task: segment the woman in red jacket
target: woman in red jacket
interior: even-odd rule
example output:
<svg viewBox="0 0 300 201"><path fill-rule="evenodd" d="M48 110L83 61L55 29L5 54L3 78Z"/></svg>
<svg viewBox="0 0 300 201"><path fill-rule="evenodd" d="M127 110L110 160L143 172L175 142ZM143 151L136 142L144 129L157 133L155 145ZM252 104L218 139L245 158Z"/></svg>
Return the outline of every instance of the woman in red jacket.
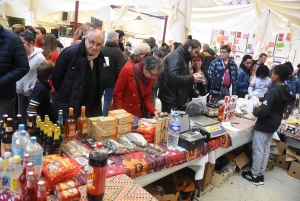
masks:
<svg viewBox="0 0 300 201"><path fill-rule="evenodd" d="M155 108L152 103L151 97L152 91L152 84L156 81L158 76L164 69L163 62L162 64L161 60L153 56L147 56L143 62L136 65L125 65L122 69L120 73L114 90L113 98L113 102L112 109L123 109L132 114L140 118L143 117L139 95L134 75L134 68L136 68L140 85L141 90L144 104L147 110L150 115L155 116L159 113Z"/></svg>
<svg viewBox="0 0 300 201"><path fill-rule="evenodd" d="M44 40L44 43L42 49L44 50L43 53L44 57L45 55L46 60L50 60L51 61L55 64L57 59L59 55L59 53L57 49L57 44L56 37L55 35L50 33L51 34L47 34Z"/></svg>

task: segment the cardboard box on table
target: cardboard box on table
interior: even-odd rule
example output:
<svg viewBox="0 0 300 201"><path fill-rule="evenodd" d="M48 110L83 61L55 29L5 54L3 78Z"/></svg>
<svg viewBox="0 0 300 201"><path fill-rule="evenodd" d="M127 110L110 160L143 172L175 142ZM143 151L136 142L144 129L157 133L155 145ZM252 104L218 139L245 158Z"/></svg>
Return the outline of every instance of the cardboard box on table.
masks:
<svg viewBox="0 0 300 201"><path fill-rule="evenodd" d="M231 153L228 153L223 156L229 160L229 164L232 168L233 166L233 172L225 175L226 174L221 173L213 172L211 183L212 184L217 187L221 187L225 182L229 180L230 177L234 175L236 168L241 169L249 162L249 159L243 151L242 153L237 156Z"/></svg>
<svg viewBox="0 0 300 201"><path fill-rule="evenodd" d="M143 188L147 191L154 197L159 201L178 201L179 191L165 179L161 179L157 181L144 187ZM162 196L158 194L157 193L157 186L161 186L163 189L165 194Z"/></svg>
<svg viewBox="0 0 300 201"><path fill-rule="evenodd" d="M112 116L107 116L109 117L98 117L97 120L97 126L100 128L105 129L116 128L118 124L118 122L117 118L116 118Z"/></svg>
<svg viewBox="0 0 300 201"><path fill-rule="evenodd" d="M126 125L121 125L117 126L117 134L116 138L117 137L121 136L130 132L132 127L132 124L124 124Z"/></svg>
<svg viewBox="0 0 300 201"><path fill-rule="evenodd" d="M207 163L206 163L203 177L200 181L201 189L201 191L205 191L205 190L207 187L211 182L213 173L215 168L215 164Z"/></svg>
<svg viewBox="0 0 300 201"><path fill-rule="evenodd" d="M113 116L124 113L128 113L123 109L120 109L116 110L112 110L108 112L108 116Z"/></svg>
<svg viewBox="0 0 300 201"><path fill-rule="evenodd" d="M118 121L118 125L120 125L131 124L132 122L132 118L133 120L132 114L128 113L121 113L123 114L119 114L114 116Z"/></svg>
<svg viewBox="0 0 300 201"><path fill-rule="evenodd" d="M92 132L90 132L89 136L96 141L100 141L106 139L115 139L116 137L117 129L115 128L103 129L98 127L97 124L98 123L93 123Z"/></svg>

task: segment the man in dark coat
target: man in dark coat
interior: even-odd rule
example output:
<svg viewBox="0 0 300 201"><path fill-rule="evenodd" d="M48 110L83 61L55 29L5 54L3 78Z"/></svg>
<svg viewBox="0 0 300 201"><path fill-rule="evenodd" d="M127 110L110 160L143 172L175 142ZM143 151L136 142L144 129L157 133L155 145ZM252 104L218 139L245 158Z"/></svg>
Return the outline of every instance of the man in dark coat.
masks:
<svg viewBox="0 0 300 201"><path fill-rule="evenodd" d="M30 68L26 52L23 44L19 36L12 32L5 29L0 25L0 118L2 118L3 114L8 114L8 116L14 119L15 117L15 102L16 86L16 82L22 78L23 76L27 74Z"/></svg>
<svg viewBox="0 0 300 201"><path fill-rule="evenodd" d="M208 72L209 67L212 61L216 59L216 54L214 50L210 48L208 44L204 44L203 46L203 50L202 54L204 57L203 61L202 66L205 67L205 71Z"/></svg>
<svg viewBox="0 0 300 201"><path fill-rule="evenodd" d="M74 107L74 118L77 118L80 114L81 106L86 106L86 117L98 116L102 115L100 89L100 78L102 66L105 62L103 55L99 54L104 41L103 32L96 29L94 30L90 30L84 40L82 40L80 44L74 45L64 49L59 56L52 74L52 79L54 87L57 92L57 101L53 101L54 115L57 115L59 109L63 110L64 118L68 118L68 107Z"/></svg>
<svg viewBox="0 0 300 201"><path fill-rule="evenodd" d="M162 105L162 112L166 112L170 113L171 109L176 110L180 110L182 106L186 103L188 97L190 84L195 83L202 82L202 76L197 74L189 75L189 63L193 55L200 51L201 45L199 41L194 39L189 39L184 45L180 45L177 49L173 51L164 58L165 71L162 74L160 78L161 84L160 82L159 94L158 96L161 101Z"/></svg>
<svg viewBox="0 0 300 201"><path fill-rule="evenodd" d="M105 45L101 50L102 53L106 60L108 59L107 65L104 66L102 70L100 82L101 88L101 93L100 91L101 96L101 98L104 92L104 97L103 116L108 116L108 112L110 108L115 85L118 78L120 72L125 63L125 59L123 54L122 52L118 47L119 35L118 33L113 31L113 32L108 33L107 38Z"/></svg>

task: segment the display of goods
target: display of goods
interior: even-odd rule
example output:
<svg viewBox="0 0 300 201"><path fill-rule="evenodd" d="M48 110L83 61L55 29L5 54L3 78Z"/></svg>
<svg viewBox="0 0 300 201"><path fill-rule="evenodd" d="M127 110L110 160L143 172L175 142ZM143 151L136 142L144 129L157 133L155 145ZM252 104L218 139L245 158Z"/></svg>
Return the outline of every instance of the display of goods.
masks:
<svg viewBox="0 0 300 201"><path fill-rule="evenodd" d="M133 152L139 149L138 148L134 143L132 143L126 136L123 136L119 137L115 140L118 142L123 145L128 149Z"/></svg>
<svg viewBox="0 0 300 201"><path fill-rule="evenodd" d="M142 124L135 130L135 132L140 134L144 136L143 137L148 141L146 142L152 142L154 141L154 137L156 128L155 126Z"/></svg>
<svg viewBox="0 0 300 201"><path fill-rule="evenodd" d="M147 146L148 144L148 143L142 135L137 133L130 133L126 135L129 140L138 146L143 147Z"/></svg>
<svg viewBox="0 0 300 201"><path fill-rule="evenodd" d="M103 143L105 147L111 150L116 154L121 154L128 153L131 151L128 149L123 145L114 140L110 139L106 139L108 140L104 140Z"/></svg>

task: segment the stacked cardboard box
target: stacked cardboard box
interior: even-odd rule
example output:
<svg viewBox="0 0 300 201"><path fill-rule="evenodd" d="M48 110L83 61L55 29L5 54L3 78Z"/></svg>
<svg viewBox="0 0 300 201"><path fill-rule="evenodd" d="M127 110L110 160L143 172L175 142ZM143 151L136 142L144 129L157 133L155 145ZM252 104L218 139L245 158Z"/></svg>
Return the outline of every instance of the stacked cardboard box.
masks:
<svg viewBox="0 0 300 201"><path fill-rule="evenodd" d="M109 111L108 117L113 117L116 119L117 119L116 133L116 137L119 137L126 134L130 132L132 128L132 121L133 117L132 114L126 112L125 110L121 109L119 110L117 110Z"/></svg>
<svg viewBox="0 0 300 201"><path fill-rule="evenodd" d="M156 129L154 139L154 143L157 144L163 142L167 142L168 137L168 133L169 129L170 119L169 117L164 117L166 118L162 118L156 119Z"/></svg>
<svg viewBox="0 0 300 201"><path fill-rule="evenodd" d="M288 175L289 175L295 178L300 180L300 162L299 164L300 158L300 149L294 147L288 146L286 152L286 156L285 160L287 163L287 161L291 162L291 164L289 168Z"/></svg>

